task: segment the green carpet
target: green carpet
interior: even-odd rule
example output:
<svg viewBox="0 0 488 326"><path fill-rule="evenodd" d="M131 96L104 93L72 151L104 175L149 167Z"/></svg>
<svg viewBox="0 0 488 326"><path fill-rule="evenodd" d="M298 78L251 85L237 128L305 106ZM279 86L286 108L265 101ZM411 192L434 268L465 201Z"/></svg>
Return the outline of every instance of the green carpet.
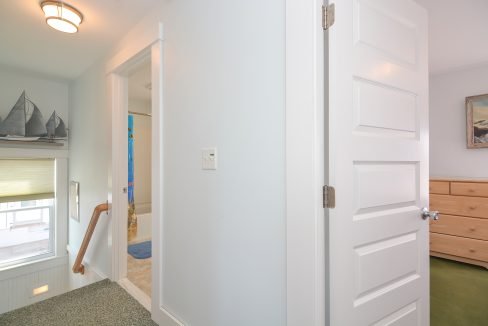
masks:
<svg viewBox="0 0 488 326"><path fill-rule="evenodd" d="M431 257L431 326L488 326L488 270L484 268L443 259Z"/></svg>
<svg viewBox="0 0 488 326"><path fill-rule="evenodd" d="M0 315L0 326L7 326L118 326L144 326L148 325L152 326L157 325L151 320L150 313L117 284L108 280L104 280L93 284L41 302Z"/></svg>

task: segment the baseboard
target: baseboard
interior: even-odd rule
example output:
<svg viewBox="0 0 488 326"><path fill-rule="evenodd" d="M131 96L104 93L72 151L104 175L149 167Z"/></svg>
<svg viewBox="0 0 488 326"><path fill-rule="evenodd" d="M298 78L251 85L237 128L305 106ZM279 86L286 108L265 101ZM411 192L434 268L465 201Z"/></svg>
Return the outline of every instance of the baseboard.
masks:
<svg viewBox="0 0 488 326"><path fill-rule="evenodd" d="M71 267L76 259L75 254L72 250L69 245L67 246L69 261L69 266L68 270L69 276L69 290L71 291L94 283L108 278L105 274L99 271L98 269L91 266L89 261L84 261L83 264L85 268L85 274L73 273Z"/></svg>
<svg viewBox="0 0 488 326"><path fill-rule="evenodd" d="M124 289L146 309L151 312L152 306L150 297L136 286L127 278L124 278L116 282ZM162 307L160 307L160 313L156 314L152 313L152 319L160 325L173 326L185 326L185 324L180 321L174 316Z"/></svg>
<svg viewBox="0 0 488 326"><path fill-rule="evenodd" d="M158 323L159 325L176 326L185 326L185 324L179 320L165 309L162 307L157 307L159 308L155 308L160 310L160 314L156 314L152 313L152 319Z"/></svg>
<svg viewBox="0 0 488 326"><path fill-rule="evenodd" d="M120 279L117 283L123 288L133 297L145 308L149 311L151 311L151 298L145 293L136 286L129 280L126 278Z"/></svg>

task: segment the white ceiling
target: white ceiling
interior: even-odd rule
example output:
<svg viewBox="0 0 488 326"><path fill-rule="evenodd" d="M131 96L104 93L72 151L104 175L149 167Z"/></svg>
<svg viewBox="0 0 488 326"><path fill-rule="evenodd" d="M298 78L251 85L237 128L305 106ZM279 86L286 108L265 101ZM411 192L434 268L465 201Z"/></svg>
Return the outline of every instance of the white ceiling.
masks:
<svg viewBox="0 0 488 326"><path fill-rule="evenodd" d="M0 64L16 67L58 77L69 79L76 78L96 60L105 54L136 23L143 17L158 0L73 0L67 2L80 10L85 15L78 34L64 34L51 29L44 21L43 13L39 5L40 0L0 0ZM485 15L488 11L488 0L465 0L461 2L452 0L415 0L427 9L429 14L429 58L431 75L465 67L488 63L488 42L485 42L488 29L488 20Z"/></svg>
<svg viewBox="0 0 488 326"><path fill-rule="evenodd" d="M448 0L415 0L427 9L429 16L429 62L431 74L436 74L466 67L479 65L488 63L488 44L487 40L488 26L488 21L487 17L488 9L488 0L466 0L462 1Z"/></svg>
<svg viewBox="0 0 488 326"><path fill-rule="evenodd" d="M44 16L39 4L41 0L0 0L0 64L16 67L62 78L71 79L76 78L94 62L101 57L141 19L158 0L72 0L65 1L75 7L83 13L84 19L77 34L66 34L54 30L45 23Z"/></svg>

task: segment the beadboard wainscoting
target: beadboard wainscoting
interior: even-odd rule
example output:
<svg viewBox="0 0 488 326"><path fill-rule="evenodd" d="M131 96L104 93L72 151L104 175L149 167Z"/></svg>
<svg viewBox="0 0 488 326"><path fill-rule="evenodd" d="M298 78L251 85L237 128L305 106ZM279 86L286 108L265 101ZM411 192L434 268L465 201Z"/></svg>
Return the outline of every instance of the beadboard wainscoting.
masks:
<svg viewBox="0 0 488 326"><path fill-rule="evenodd" d="M68 256L62 256L20 266L9 269L0 270L0 314L26 306L46 299L67 292L69 288L68 284ZM44 286L47 286L47 291L37 295L33 294L34 289Z"/></svg>

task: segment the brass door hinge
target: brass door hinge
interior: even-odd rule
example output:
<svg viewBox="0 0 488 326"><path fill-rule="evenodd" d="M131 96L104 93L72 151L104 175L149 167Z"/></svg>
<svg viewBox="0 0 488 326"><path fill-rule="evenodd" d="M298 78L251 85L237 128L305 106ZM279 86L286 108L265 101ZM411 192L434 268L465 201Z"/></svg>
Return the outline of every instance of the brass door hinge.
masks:
<svg viewBox="0 0 488 326"><path fill-rule="evenodd" d="M323 208L335 208L335 190L334 188L330 186L324 185L323 188Z"/></svg>
<svg viewBox="0 0 488 326"><path fill-rule="evenodd" d="M322 26L324 30L327 30L334 24L335 20L335 5L336 4L332 3L331 4L322 6Z"/></svg>

